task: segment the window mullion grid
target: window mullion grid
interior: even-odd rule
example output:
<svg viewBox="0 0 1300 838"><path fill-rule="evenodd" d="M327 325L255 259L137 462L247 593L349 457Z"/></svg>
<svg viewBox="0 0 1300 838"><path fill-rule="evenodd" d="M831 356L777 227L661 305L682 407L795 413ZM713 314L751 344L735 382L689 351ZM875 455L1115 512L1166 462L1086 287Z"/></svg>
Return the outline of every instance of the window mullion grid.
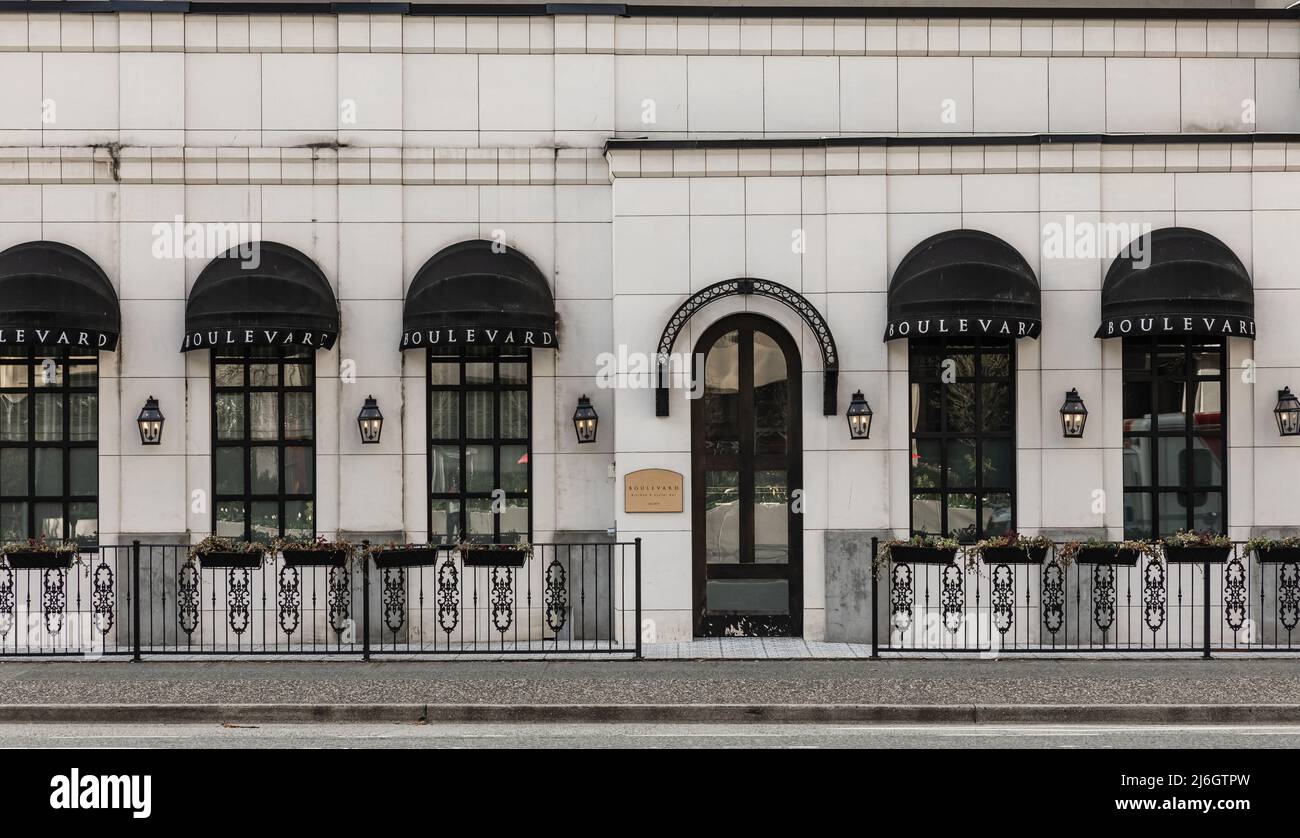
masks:
<svg viewBox="0 0 1300 838"><path fill-rule="evenodd" d="M456 482L456 490L460 496L460 540L469 540L469 454L467 450L469 443L469 388L468 384L469 366L466 347L460 347L458 364L460 364L460 426L456 431L456 435L459 439L460 470Z"/></svg>
<svg viewBox="0 0 1300 838"><path fill-rule="evenodd" d="M942 385L939 390L940 396L940 426L939 449L940 461L939 476L940 528L939 535L947 537L949 533L949 496L948 439L950 398L947 391ZM939 342L941 359L948 354L949 342L945 339ZM941 375L939 384L943 384Z"/></svg>
<svg viewBox="0 0 1300 838"><path fill-rule="evenodd" d="M59 350L55 360L56 379L59 383L57 390L62 408L61 413L62 437L60 442L61 464L61 499L62 535L64 540L69 540L71 530L69 492L70 486L70 451L71 435L70 431L71 399L70 369L68 363L69 354L66 350Z"/></svg>
<svg viewBox="0 0 1300 838"><path fill-rule="evenodd" d="M277 443L277 464L276 485L278 489L277 495L278 525L277 533L279 537L284 537L286 514L286 489L284 478L287 450L285 434L285 392L286 388L285 371L285 358L282 353L276 363L276 379L278 386L276 390L277 409L276 413L277 425L276 435Z"/></svg>
<svg viewBox="0 0 1300 838"><path fill-rule="evenodd" d="M30 538L36 537L36 462L36 426L35 405L37 392L36 383L36 348L28 347L28 396L27 401L28 423L28 477L27 530Z"/></svg>
<svg viewBox="0 0 1300 838"><path fill-rule="evenodd" d="M534 500L533 488L532 419L533 415L532 384L532 350L527 350L525 354L524 377L523 389L526 408L524 420L526 424L526 451L527 455L526 484L527 532L524 540L531 542L533 537L533 522Z"/></svg>
<svg viewBox="0 0 1300 838"><path fill-rule="evenodd" d="M983 410L983 394L984 390L982 373L983 345L977 342L973 356L974 366L973 370L974 412L972 427L975 434L975 460L973 468L973 484L975 488L975 535L977 539L983 536L982 516L984 502L982 474L984 439Z"/></svg>
<svg viewBox="0 0 1300 838"><path fill-rule="evenodd" d="M493 475L493 492L502 488L501 472L502 444L501 421L502 392L500 376L500 354L495 352L492 361L492 390L490 400L493 406L493 427L494 439L491 446L494 464ZM493 509L492 513L493 531L493 543L501 543L500 525L501 521L501 514Z"/></svg>
<svg viewBox="0 0 1300 838"><path fill-rule="evenodd" d="M1184 530L1192 530L1195 516L1193 487L1196 479L1192 443L1196 400L1199 396L1199 386L1197 371L1192 367L1194 342L1189 341L1183 345L1184 376L1183 387L1185 405L1183 420L1183 459L1188 466L1180 476L1180 487L1184 501Z"/></svg>
<svg viewBox="0 0 1300 838"><path fill-rule="evenodd" d="M1151 447L1152 467L1149 483L1152 528L1150 534L1150 538L1157 538L1161 529L1160 500L1162 483L1161 432L1159 419L1161 412L1160 402L1163 379L1159 364L1160 352L1158 339L1153 338L1148 341L1148 351L1151 368L1151 416L1146 433Z"/></svg>
<svg viewBox="0 0 1300 838"><path fill-rule="evenodd" d="M240 395L242 403L242 465L244 472L244 479L242 488L243 500L244 537L246 541L251 539L252 476L251 462L253 455L251 431L251 373L252 359L250 349L241 353L242 377Z"/></svg>

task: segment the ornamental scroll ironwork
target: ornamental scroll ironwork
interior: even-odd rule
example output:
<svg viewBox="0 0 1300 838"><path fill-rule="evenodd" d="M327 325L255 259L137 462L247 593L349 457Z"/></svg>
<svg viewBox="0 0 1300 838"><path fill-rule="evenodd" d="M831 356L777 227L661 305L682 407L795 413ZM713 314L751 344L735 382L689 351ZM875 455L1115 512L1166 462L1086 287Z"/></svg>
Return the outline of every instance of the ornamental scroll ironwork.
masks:
<svg viewBox="0 0 1300 838"><path fill-rule="evenodd" d="M1159 631L1166 619L1167 592L1165 566L1157 560L1149 560L1143 571L1143 592L1144 620L1147 628L1153 632Z"/></svg>
<svg viewBox="0 0 1300 838"><path fill-rule="evenodd" d="M406 613L406 601L405 570L401 567L384 568L381 589L381 595L385 626L395 635L399 632L405 623Z"/></svg>
<svg viewBox="0 0 1300 838"><path fill-rule="evenodd" d="M1109 631L1114 621L1117 603L1116 594L1116 569L1114 565L1098 564L1093 567L1093 616L1095 625L1103 634Z"/></svg>
<svg viewBox="0 0 1300 838"><path fill-rule="evenodd" d="M964 621L965 596L963 571L957 564L951 563L944 566L941 572L941 590L940 597L943 626L954 636L961 628Z"/></svg>
<svg viewBox="0 0 1300 838"><path fill-rule="evenodd" d="M1248 612L1247 603L1246 581L1247 577L1245 566L1236 552L1224 567L1224 618L1229 629L1235 634L1244 627Z"/></svg>
<svg viewBox="0 0 1300 838"><path fill-rule="evenodd" d="M341 642L343 633L349 628L350 620L350 611L352 598L350 573L347 567L330 567L328 574L327 607L328 616L331 627Z"/></svg>
<svg viewBox="0 0 1300 838"><path fill-rule="evenodd" d="M277 597L278 619L279 626L286 636L290 636L298 628L301 618L301 576L297 567L286 565L280 569Z"/></svg>
<svg viewBox="0 0 1300 838"><path fill-rule="evenodd" d="M912 623L914 603L913 574L910 565L905 563L899 563L894 566L891 572L890 587L891 626L901 632L907 630Z"/></svg>
<svg viewBox="0 0 1300 838"><path fill-rule="evenodd" d="M1000 634L1005 636L1012 626L1014 618L1014 587L1015 578L1010 566L1004 563L996 566L992 572L991 589L991 600L993 624Z"/></svg>
<svg viewBox="0 0 1300 838"><path fill-rule="evenodd" d="M115 605L114 572L101 553L101 557L93 572L91 582L92 622L101 635L106 636L112 629L115 619Z"/></svg>
<svg viewBox="0 0 1300 838"><path fill-rule="evenodd" d="M1065 621L1065 570L1059 559L1055 558L1043 569L1041 594L1044 626L1053 637L1055 643L1055 635L1063 628Z"/></svg>
<svg viewBox="0 0 1300 838"><path fill-rule="evenodd" d="M12 629L15 622L16 599L15 590L15 577L14 572L6 562L0 565L0 641L4 640Z"/></svg>
<svg viewBox="0 0 1300 838"><path fill-rule="evenodd" d="M715 283L691 295L671 316L663 331L657 348L656 367L656 416L669 416L668 384L666 380L668 360L678 336L692 316L713 301L731 296L761 296L779 301L797 313L811 330L819 345L823 362L824 374L823 413L828 416L837 414L837 401L839 356L833 336L827 323L816 307L801 294L785 285L767 280L748 278L736 278Z"/></svg>
<svg viewBox="0 0 1300 838"><path fill-rule="evenodd" d="M42 593L41 598L45 629L50 635L59 634L64 627L67 607L67 571L60 568L53 568L42 571Z"/></svg>
<svg viewBox="0 0 1300 838"><path fill-rule="evenodd" d="M194 560L190 559L177 572L177 610L178 624L191 641L193 633L199 625L201 604L201 577L200 572Z"/></svg>
<svg viewBox="0 0 1300 838"><path fill-rule="evenodd" d="M1278 581L1278 619L1288 633L1294 631L1300 622L1300 563L1289 562L1281 564Z"/></svg>
<svg viewBox="0 0 1300 838"><path fill-rule="evenodd" d="M460 572L449 552L446 558L438 570L436 585L437 616L440 628L449 636L459 626L460 606Z"/></svg>
<svg viewBox="0 0 1300 838"><path fill-rule="evenodd" d="M251 570L247 568L233 567L227 570L227 600L228 622L230 629L239 637L251 626L251 607L252 603L251 588Z"/></svg>
<svg viewBox="0 0 1300 838"><path fill-rule="evenodd" d="M561 631L566 623L568 614L567 573L558 558L554 558L545 571L545 585L544 598L546 623L555 633Z"/></svg>
<svg viewBox="0 0 1300 838"><path fill-rule="evenodd" d="M513 624L514 597L513 578L513 570L508 567L492 567L490 579L491 587L490 601L493 626L499 633L504 634Z"/></svg>

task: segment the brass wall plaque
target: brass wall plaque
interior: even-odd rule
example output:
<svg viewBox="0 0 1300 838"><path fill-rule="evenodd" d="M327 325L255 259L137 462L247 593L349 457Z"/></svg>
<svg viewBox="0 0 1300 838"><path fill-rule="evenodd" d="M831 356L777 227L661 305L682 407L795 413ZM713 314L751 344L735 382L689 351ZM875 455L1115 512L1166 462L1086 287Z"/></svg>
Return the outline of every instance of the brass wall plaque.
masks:
<svg viewBox="0 0 1300 838"><path fill-rule="evenodd" d="M626 473L624 481L625 511L631 513L670 513L683 511L683 475L670 470L650 468Z"/></svg>

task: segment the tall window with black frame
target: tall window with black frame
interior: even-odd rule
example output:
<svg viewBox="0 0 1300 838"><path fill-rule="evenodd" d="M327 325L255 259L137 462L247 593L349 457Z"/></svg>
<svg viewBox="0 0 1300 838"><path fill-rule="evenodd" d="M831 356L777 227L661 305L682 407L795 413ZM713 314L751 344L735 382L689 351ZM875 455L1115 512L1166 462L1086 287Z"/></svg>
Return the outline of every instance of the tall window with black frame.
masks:
<svg viewBox="0 0 1300 838"><path fill-rule="evenodd" d="M531 540L531 357L529 349L464 347L428 350L428 430L429 542L455 544L462 540L483 543L512 543Z"/></svg>
<svg viewBox="0 0 1300 838"><path fill-rule="evenodd" d="M911 528L912 534L945 535L968 541L1008 532L1015 527L1015 373L1014 344L1010 341L954 341L913 339L909 341L910 474Z"/></svg>
<svg viewBox="0 0 1300 838"><path fill-rule="evenodd" d="M32 347L5 348L0 356L0 540L9 541L43 537L50 540L72 540L89 547L98 543L98 357L94 351Z"/></svg>
<svg viewBox="0 0 1300 838"><path fill-rule="evenodd" d="M1186 530L1227 533L1226 458L1226 348L1222 339L1210 338L1184 340L1125 338L1123 348L1123 468L1125 537L1155 538Z"/></svg>
<svg viewBox="0 0 1300 838"><path fill-rule="evenodd" d="M309 538L315 534L315 448L314 351L308 347L240 347L212 350L213 436L213 474L216 535L267 543L279 536Z"/></svg>

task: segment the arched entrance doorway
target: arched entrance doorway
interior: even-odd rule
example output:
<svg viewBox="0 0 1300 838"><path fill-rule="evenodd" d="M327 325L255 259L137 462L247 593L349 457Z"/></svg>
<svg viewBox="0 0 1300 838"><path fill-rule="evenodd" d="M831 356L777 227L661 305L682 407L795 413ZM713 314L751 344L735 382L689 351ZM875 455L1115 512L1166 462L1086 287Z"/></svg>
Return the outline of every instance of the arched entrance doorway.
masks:
<svg viewBox="0 0 1300 838"><path fill-rule="evenodd" d="M735 314L707 328L694 350L705 358L703 395L692 401L692 482L694 631L696 636L798 636L802 634L802 516L796 500L801 494L801 364L796 342L777 322L752 314Z"/></svg>

